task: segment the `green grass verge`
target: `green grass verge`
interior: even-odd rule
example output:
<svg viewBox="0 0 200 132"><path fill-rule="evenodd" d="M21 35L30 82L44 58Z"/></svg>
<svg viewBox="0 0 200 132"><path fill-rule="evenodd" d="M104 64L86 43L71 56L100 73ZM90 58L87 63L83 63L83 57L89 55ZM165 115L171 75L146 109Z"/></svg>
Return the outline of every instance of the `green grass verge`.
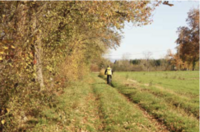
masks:
<svg viewBox="0 0 200 132"><path fill-rule="evenodd" d="M92 89L90 86L90 78L87 78L83 81L74 83L69 87L65 89L65 93L59 96L52 106L47 108L44 108L42 118L38 119L38 122L35 127L32 131L37 132L44 132L42 131L49 132L55 131L62 132L66 132L85 131L96 132L97 130L98 132L101 127L101 122L98 117L98 111Z"/></svg>

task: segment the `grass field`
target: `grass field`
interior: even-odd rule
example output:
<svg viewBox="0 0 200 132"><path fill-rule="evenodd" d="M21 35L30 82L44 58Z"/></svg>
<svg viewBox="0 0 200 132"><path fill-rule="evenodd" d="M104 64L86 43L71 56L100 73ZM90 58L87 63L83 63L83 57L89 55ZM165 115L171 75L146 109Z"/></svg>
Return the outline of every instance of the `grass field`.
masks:
<svg viewBox="0 0 200 132"><path fill-rule="evenodd" d="M195 71L196 72L188 72L183 71L179 72L123 72L115 73L113 84L118 90L132 100L133 102L138 104L156 118L165 124L169 130L174 131L198 131L199 107L199 72Z"/></svg>
<svg viewBox="0 0 200 132"><path fill-rule="evenodd" d="M43 108L43 114L42 118L31 120L36 123L35 129L30 129L30 131L40 132L44 131L67 132L142 132L165 132L174 131L195 132L199 132L198 125L198 111L199 107L198 104L199 100L197 96L198 94L198 72L151 72L147 73L141 72L120 72L114 74L112 86L107 85L105 80L98 77L98 74L94 73L84 79L83 81L72 83L70 87L66 88L63 94L58 95L58 98L53 102L51 106ZM185 82L181 84L183 77ZM188 86L187 81L192 84ZM175 86L180 86L180 89ZM187 88L184 84L187 84ZM183 90L181 86L185 88Z"/></svg>
<svg viewBox="0 0 200 132"><path fill-rule="evenodd" d="M120 72L116 74L120 76L134 80L135 80L140 83L147 84L157 84L163 87L173 91L179 94L184 95L192 99L194 99L198 98L199 94L199 72L197 71L174 71L172 72ZM196 101L198 101L197 99Z"/></svg>

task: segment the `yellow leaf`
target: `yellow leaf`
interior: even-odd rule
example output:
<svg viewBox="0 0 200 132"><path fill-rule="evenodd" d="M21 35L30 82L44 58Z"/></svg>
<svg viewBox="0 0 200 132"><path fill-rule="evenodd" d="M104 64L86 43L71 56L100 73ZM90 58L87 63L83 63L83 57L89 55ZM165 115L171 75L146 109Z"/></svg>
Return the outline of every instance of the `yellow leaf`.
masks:
<svg viewBox="0 0 200 132"><path fill-rule="evenodd" d="M11 48L15 49L15 48L12 44Z"/></svg>
<svg viewBox="0 0 200 132"><path fill-rule="evenodd" d="M30 57L33 57L33 55L34 54L30 53Z"/></svg>
<svg viewBox="0 0 200 132"><path fill-rule="evenodd" d="M36 74L34 73L33 72L33 76L36 77Z"/></svg>
<svg viewBox="0 0 200 132"><path fill-rule="evenodd" d="M0 55L0 60L4 60L3 59Z"/></svg>
<svg viewBox="0 0 200 132"><path fill-rule="evenodd" d="M2 48L7 49L9 48L5 46Z"/></svg>
<svg viewBox="0 0 200 132"><path fill-rule="evenodd" d="M5 120L2 120L1 123L4 124L5 122Z"/></svg>
<svg viewBox="0 0 200 132"><path fill-rule="evenodd" d="M11 110L7 108L6 109L8 113L9 111Z"/></svg>
<svg viewBox="0 0 200 132"><path fill-rule="evenodd" d="M3 50L2 52L1 50L0 54L4 54Z"/></svg>

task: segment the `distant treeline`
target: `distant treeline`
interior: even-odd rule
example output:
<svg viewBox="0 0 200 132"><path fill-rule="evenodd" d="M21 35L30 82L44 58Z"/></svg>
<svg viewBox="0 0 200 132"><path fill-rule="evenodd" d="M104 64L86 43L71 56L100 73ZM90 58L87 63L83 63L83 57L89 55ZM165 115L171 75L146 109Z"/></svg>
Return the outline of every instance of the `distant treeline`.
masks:
<svg viewBox="0 0 200 132"><path fill-rule="evenodd" d="M159 71L172 70L176 70L176 67L175 66L171 64L171 61L164 59L136 59L132 60L119 60L114 62L113 66L113 70L118 71Z"/></svg>
<svg viewBox="0 0 200 132"><path fill-rule="evenodd" d="M183 66L185 65L180 65L181 68L177 67L176 63L173 63L176 61L172 58L168 59L169 58L164 58L162 59L142 59L124 60L117 60L113 63L105 59L106 60L102 60L98 63L94 63L96 64L91 65L91 70L94 71L98 71L103 68L106 68L107 65L110 65L114 71L169 71L184 70L199 70L199 64L200 63L196 62L195 67L194 69L192 65L188 67Z"/></svg>
<svg viewBox="0 0 200 132"><path fill-rule="evenodd" d="M179 68L173 63L174 59L134 59L132 60L119 60L115 61L112 65L114 71L168 71L185 70L192 70L194 69L188 68L177 69ZM199 65L197 61L194 70L198 70L199 69Z"/></svg>

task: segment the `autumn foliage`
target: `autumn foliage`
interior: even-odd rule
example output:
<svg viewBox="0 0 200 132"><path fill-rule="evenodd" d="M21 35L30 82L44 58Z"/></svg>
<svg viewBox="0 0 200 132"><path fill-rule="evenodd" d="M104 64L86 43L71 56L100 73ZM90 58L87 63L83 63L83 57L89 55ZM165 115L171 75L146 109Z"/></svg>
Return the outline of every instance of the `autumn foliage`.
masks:
<svg viewBox="0 0 200 132"><path fill-rule="evenodd" d="M190 70L188 69L194 70L196 65L199 60L199 9L197 8L192 8L188 13L188 17L186 20L188 24L188 27L182 26L184 27L179 27L177 32L178 34L178 38L176 41L176 42L178 45L177 49L177 53L174 57L174 62L176 65L178 69L185 69L183 68Z"/></svg>
<svg viewBox="0 0 200 132"><path fill-rule="evenodd" d="M92 60L100 59L102 54L109 48L115 48L120 45L121 36L120 31L124 26L124 22L129 21L135 26L140 26L148 24L152 22L151 13L160 2L140 1L114 1L116 2L85 1L33 2L22 1L8 2L0 1L0 6L0 90L0 94L1 98L0 103L0 120L4 122L0 129L7 131L21 131L33 128L35 124L27 124L28 121L39 116L42 117L41 111L43 107L50 107L58 92L61 91L69 85L69 83L82 78L87 74Z"/></svg>

